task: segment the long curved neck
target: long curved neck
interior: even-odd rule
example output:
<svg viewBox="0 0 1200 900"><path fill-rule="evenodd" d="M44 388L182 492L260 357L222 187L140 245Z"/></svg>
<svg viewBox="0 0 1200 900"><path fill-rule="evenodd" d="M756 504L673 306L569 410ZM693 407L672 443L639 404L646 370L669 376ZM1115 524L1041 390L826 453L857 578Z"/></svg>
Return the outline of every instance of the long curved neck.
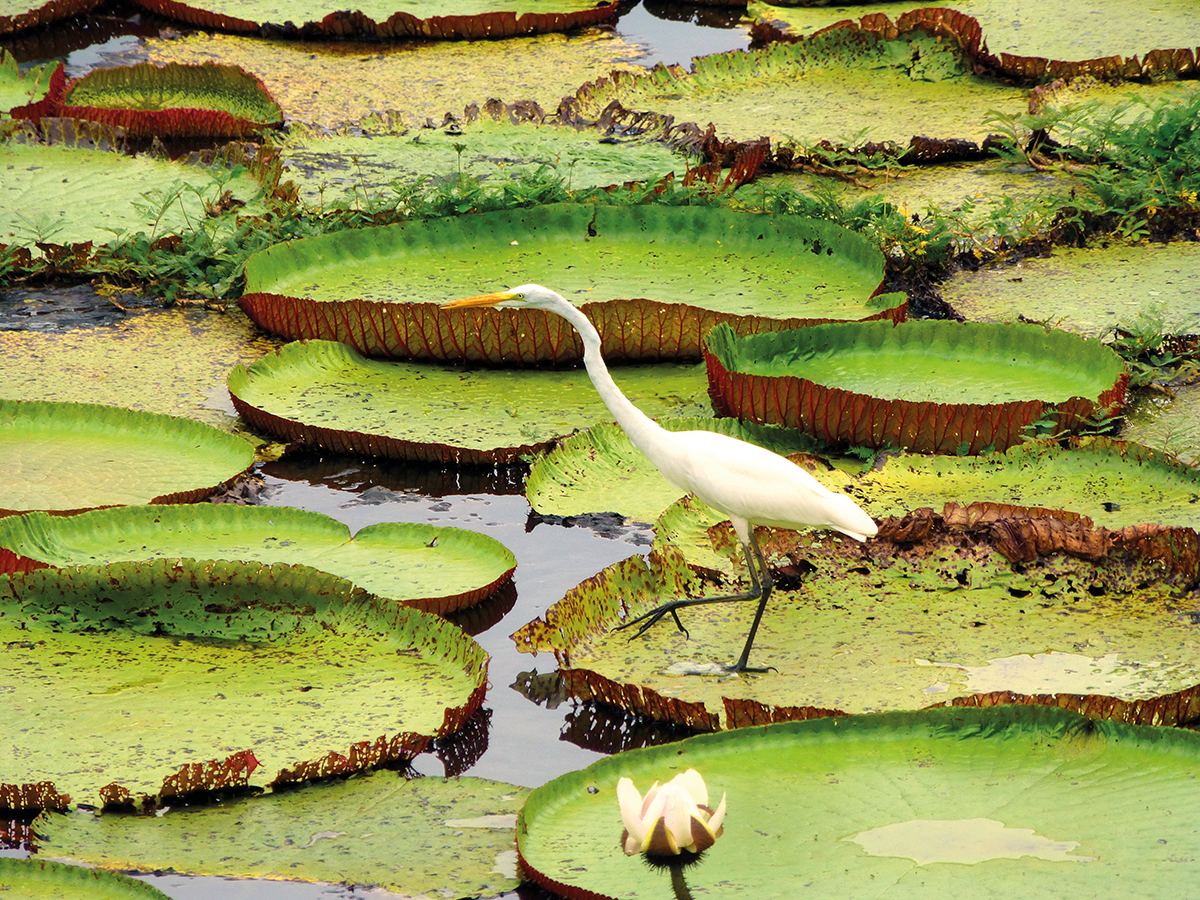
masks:
<svg viewBox="0 0 1200 900"><path fill-rule="evenodd" d="M595 389L620 426L624 429L634 446L653 459L651 448L655 443L655 439L665 431L627 399L614 382L602 358L600 336L592 324L581 311L564 301L563 307L556 311L573 325L580 334L584 348L584 364Z"/></svg>

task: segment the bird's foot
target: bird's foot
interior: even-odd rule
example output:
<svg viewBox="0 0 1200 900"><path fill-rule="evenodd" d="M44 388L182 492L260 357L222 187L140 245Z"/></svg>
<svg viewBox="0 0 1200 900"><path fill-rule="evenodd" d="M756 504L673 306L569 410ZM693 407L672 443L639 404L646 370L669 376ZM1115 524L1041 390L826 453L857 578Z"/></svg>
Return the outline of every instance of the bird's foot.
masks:
<svg viewBox="0 0 1200 900"><path fill-rule="evenodd" d="M685 638L690 638L689 632L682 624L676 611L680 604L677 600L663 605L635 619L617 626L614 630L623 630L643 622L639 629L631 636L630 640L637 639L664 616L669 613L673 618L678 630L684 634Z"/></svg>
<svg viewBox="0 0 1200 900"><path fill-rule="evenodd" d="M675 676L716 676L722 681L741 676L752 678L770 671L779 671L774 667L752 667L744 666L740 668L736 665L724 665L716 663L701 663L693 661L680 661L666 668L663 674Z"/></svg>

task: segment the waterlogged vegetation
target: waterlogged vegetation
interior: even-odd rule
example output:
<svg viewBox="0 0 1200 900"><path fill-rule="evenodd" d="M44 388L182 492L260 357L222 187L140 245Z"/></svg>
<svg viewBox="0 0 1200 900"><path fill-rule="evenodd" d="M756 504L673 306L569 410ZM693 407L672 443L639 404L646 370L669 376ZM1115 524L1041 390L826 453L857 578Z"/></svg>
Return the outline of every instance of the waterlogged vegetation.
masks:
<svg viewBox="0 0 1200 900"><path fill-rule="evenodd" d="M422 1L342 9L146 2L180 18L91 61L60 60L42 39L75 39L75 25L44 28L42 8L1 16L0 105L0 173L0 615L6 661L0 769L0 880L38 897L85 879L95 896L154 896L147 884L42 861L68 858L108 870L182 873L154 885L176 899L233 890L204 876L278 880L287 900L339 883L398 896L499 896L527 878L558 896L662 897L673 877L621 852L617 779L648 785L695 767L728 807L721 836L685 874L692 891L783 898L800 882L833 899L888 883L897 897L1072 888L1088 896L1174 896L1194 872L1176 848L1194 826L1180 799L1199 770L1200 672L1195 651L1200 509L1196 255L1200 183L1199 15L1175 0L1135 14L1121 3L963 4L959 11L889 1L854 8L702 7L691 18L728 24L746 49L686 61L694 39L656 69L649 10L497 2L445 11ZM560 289L595 322L620 388L670 430L717 430L788 454L831 490L851 494L881 527L865 545L827 532L759 530L777 586L754 645L761 676L721 679L712 661L736 657L753 615L749 604L694 606L632 642L614 627L669 599L740 591L748 577L729 522L669 485L614 425L581 367L576 333L556 318L508 310L440 311L438 302L529 281ZM210 112L251 123L237 132L208 127Z"/></svg>

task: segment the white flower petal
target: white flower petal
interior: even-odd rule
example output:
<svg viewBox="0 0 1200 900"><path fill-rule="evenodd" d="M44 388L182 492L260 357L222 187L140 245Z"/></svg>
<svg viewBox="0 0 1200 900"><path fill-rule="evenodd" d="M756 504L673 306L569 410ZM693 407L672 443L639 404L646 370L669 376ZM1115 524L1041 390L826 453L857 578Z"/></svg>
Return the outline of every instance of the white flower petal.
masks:
<svg viewBox="0 0 1200 900"><path fill-rule="evenodd" d="M694 769L690 769L676 776L671 783L677 785L688 792L695 804L702 806L708 806L708 792L702 776Z"/></svg>
<svg viewBox="0 0 1200 900"><path fill-rule="evenodd" d="M617 791L622 821L629 834L635 838L639 845L646 833L646 826L640 814L642 805L642 799L631 779L624 777L618 781Z"/></svg>
<svg viewBox="0 0 1200 900"><path fill-rule="evenodd" d="M722 799L716 810L709 819L709 828L719 837L724 817L726 813L726 795L723 794Z"/></svg>

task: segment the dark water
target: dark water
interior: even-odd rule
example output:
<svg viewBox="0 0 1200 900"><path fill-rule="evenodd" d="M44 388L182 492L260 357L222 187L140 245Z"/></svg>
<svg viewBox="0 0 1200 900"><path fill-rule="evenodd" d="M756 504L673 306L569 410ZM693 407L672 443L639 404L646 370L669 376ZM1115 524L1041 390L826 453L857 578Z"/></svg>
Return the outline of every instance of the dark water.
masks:
<svg viewBox="0 0 1200 900"><path fill-rule="evenodd" d="M555 671L553 657L518 654L508 634L545 611L575 585L618 560L647 550L650 529L606 519L571 527L533 516L522 493L521 472L478 472L419 469L340 458L311 458L266 466L266 503L320 511L344 522L354 531L377 522L398 521L450 525L488 534L509 547L518 559L515 600L510 610L492 610L493 624L474 637L491 656L487 748L465 774L532 787L593 762L604 751L659 742L675 735L595 709L554 700L537 704L512 687ZM650 3L625 13L616 29L628 41L647 48L641 64L688 63L692 57L747 46L746 27L736 27L739 13L727 9ZM93 16L44 35L0 42L20 60L64 58L71 76L105 64L106 55L134 48L140 35L156 29L135 11L115 7L112 16ZM315 898L396 896L383 891L281 882L208 878L166 874L138 876L175 900L311 900ZM0 328L52 330L105 325L113 309L84 287L46 292L11 292L0 296ZM414 762L417 773L441 777L446 770L437 756L425 754ZM522 897L546 896L530 889L521 889Z"/></svg>

